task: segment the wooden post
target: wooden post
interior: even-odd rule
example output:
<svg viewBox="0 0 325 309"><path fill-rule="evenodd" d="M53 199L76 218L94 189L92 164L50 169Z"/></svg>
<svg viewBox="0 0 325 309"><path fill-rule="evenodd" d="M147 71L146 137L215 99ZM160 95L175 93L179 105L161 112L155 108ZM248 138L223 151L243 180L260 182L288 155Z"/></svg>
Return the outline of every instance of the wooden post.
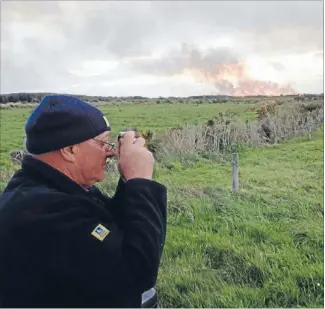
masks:
<svg viewBox="0 0 325 309"><path fill-rule="evenodd" d="M312 131L311 124L309 124L309 130L308 139L311 140L311 133Z"/></svg>
<svg viewBox="0 0 325 309"><path fill-rule="evenodd" d="M237 192L238 190L238 157L238 153L233 153L232 164L232 184L233 192Z"/></svg>

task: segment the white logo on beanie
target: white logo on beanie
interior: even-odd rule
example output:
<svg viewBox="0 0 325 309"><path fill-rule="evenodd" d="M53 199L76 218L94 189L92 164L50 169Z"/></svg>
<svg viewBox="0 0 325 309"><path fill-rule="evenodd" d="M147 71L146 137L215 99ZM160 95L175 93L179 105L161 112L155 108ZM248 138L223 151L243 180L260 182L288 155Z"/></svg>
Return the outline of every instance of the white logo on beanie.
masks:
<svg viewBox="0 0 325 309"><path fill-rule="evenodd" d="M109 123L106 117L107 116L103 116L103 118L107 126L108 127L109 127Z"/></svg>

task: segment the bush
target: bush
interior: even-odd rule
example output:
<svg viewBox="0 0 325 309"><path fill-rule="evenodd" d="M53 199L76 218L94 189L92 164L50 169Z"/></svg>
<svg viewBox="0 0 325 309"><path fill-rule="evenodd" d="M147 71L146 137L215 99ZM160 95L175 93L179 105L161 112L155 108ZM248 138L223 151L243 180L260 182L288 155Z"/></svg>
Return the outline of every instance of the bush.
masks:
<svg viewBox="0 0 325 309"><path fill-rule="evenodd" d="M157 146L156 153L159 149L161 156L165 156L171 153L175 153L184 154L194 152L198 153L207 152L223 152L232 151L234 145L238 148L239 144L242 147L259 147L269 143L277 143L295 136L301 134L316 130L324 123L324 112L323 105L319 104L309 104L312 106L283 105L276 102L270 108L264 108L259 117L262 119L249 122L233 122L225 118L223 114L210 120L205 124L185 125L182 127L176 127L167 131L159 137L159 148Z"/></svg>
<svg viewBox="0 0 325 309"><path fill-rule="evenodd" d="M301 107L306 111L310 112L320 109L322 109L324 106L323 102L313 102L309 104L302 104Z"/></svg>

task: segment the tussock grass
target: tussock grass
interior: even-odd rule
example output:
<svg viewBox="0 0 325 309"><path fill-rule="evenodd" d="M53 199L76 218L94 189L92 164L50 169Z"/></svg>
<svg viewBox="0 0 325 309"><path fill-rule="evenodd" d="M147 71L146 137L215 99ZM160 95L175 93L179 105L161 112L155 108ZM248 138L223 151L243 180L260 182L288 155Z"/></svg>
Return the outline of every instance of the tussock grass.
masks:
<svg viewBox="0 0 325 309"><path fill-rule="evenodd" d="M285 141L302 134L308 134L320 128L324 122L324 107L321 103L315 104L308 105L298 104L291 104L281 105L276 109L274 109L272 114L263 111L263 117L258 115L259 120L247 121L240 121L229 118L225 118L221 112L219 116L209 120L205 123L175 127L167 131L156 139L155 144L158 153L161 157L165 156L169 157L170 153L182 155L192 153L221 153L244 147L260 147L269 144L274 144Z"/></svg>

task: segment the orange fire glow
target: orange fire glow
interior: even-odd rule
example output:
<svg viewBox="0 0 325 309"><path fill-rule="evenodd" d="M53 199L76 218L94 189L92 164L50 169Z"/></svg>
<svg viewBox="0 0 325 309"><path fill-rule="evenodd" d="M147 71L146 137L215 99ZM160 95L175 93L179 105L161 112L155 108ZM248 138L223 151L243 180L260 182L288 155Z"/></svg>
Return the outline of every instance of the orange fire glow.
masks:
<svg viewBox="0 0 325 309"><path fill-rule="evenodd" d="M197 81L214 84L219 91L219 93L223 95L238 96L262 95L269 96L277 96L281 95L298 94L290 85L282 86L275 82L256 80L249 75L248 70L248 66L244 63L235 63L231 64L221 64L217 65L215 71L208 72L204 72L199 69L195 69L187 70L187 73L193 76Z"/></svg>

